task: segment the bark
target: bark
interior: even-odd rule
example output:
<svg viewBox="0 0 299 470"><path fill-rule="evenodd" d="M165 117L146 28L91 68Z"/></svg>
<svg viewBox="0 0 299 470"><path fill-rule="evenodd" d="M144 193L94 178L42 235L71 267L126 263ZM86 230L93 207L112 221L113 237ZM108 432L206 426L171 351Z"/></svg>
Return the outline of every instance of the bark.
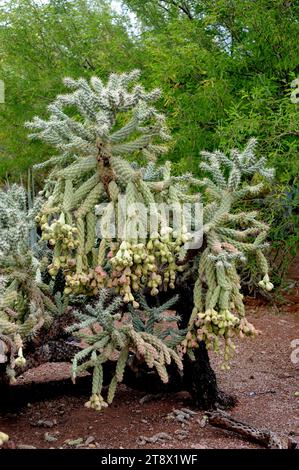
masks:
<svg viewBox="0 0 299 470"><path fill-rule="evenodd" d="M184 383L185 387L189 392L195 404L200 408L205 410L214 408L217 404L219 395L218 387L215 373L210 365L208 353L204 342L199 342L199 348L194 351L195 357L195 361L186 356L184 363Z"/></svg>

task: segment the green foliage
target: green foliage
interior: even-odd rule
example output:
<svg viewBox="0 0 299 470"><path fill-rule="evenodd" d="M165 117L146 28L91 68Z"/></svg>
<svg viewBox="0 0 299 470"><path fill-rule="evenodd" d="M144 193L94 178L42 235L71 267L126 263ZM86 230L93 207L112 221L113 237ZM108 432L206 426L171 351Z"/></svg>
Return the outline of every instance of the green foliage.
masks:
<svg viewBox="0 0 299 470"><path fill-rule="evenodd" d="M142 41L140 45L149 61L145 65L147 77L153 85L157 81L162 89L167 111L176 141L172 157L178 162L184 154L181 165L194 171L197 155L202 148L212 149L217 146L224 150L244 144L250 137L257 137L260 143L258 155L266 154L278 170L277 177L282 182L292 183L298 169L296 154L298 107L293 106L288 99L288 89L292 80L298 74L298 45L292 39L298 35L298 3L279 1L270 3L265 0L257 2L246 1L242 2L224 0L195 2L191 1L153 1L127 0L123 2L133 9L146 27L142 30Z"/></svg>
<svg viewBox="0 0 299 470"><path fill-rule="evenodd" d="M297 188L290 188L285 190L282 196L279 194L273 194L269 197L270 201L266 203L266 210L272 206L272 210L269 217L271 226L269 233L271 237L274 255L276 255L276 259L273 259L271 264L272 270L272 274L277 282L283 280L290 261L296 256L299 243L299 209L299 192Z"/></svg>
<svg viewBox="0 0 299 470"><path fill-rule="evenodd" d="M227 118L223 123L218 126L217 133L219 137L221 147L228 148L237 145L241 142L245 142L250 137L255 136L259 136L258 155L267 155L270 162L275 165L277 180L280 185L291 185L298 186L298 133L299 110L298 105L292 103L290 99L290 92L286 89L284 94L278 102L270 91L269 93L269 88L274 90L278 88L273 79L268 79L266 82L248 92L244 91L240 94L240 101L227 110Z"/></svg>
<svg viewBox="0 0 299 470"><path fill-rule="evenodd" d="M126 30L126 23L110 10L109 3L104 1L91 2L83 0L37 2L33 0L12 0L0 5L0 77L5 83L6 90L5 103L0 105L0 179L16 180L31 166L45 159L49 153L49 148L36 142L29 142L23 124L27 120L44 109L46 104L61 90L61 76L79 76L83 69L87 78L95 74L106 75L113 69L123 70L128 68L134 50L134 46Z"/></svg>

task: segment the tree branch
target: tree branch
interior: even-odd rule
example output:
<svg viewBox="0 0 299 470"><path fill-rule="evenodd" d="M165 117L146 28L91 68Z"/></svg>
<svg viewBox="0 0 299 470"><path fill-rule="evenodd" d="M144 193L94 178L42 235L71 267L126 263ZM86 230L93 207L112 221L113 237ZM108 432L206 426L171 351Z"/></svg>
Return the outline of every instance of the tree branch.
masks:
<svg viewBox="0 0 299 470"><path fill-rule="evenodd" d="M186 15L189 19L189 20L193 20L194 19L188 6L185 1L181 2L177 2L174 0L164 0L163 3L167 3L168 5L172 5L176 7ZM164 6L166 5L162 5L162 2L160 2L160 6L166 11L169 13L169 10Z"/></svg>

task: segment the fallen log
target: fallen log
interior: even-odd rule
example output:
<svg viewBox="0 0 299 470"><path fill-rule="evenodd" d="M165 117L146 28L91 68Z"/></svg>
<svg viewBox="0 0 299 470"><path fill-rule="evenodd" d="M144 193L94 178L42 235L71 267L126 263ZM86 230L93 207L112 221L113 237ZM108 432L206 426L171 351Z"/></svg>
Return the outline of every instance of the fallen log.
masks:
<svg viewBox="0 0 299 470"><path fill-rule="evenodd" d="M252 425L239 420L220 410L213 410L215 411L206 412L207 422L212 426L236 433L249 440L250 441L257 443L264 447L271 449L294 449L297 447L297 443L290 437L282 438L273 432L269 430L256 428Z"/></svg>

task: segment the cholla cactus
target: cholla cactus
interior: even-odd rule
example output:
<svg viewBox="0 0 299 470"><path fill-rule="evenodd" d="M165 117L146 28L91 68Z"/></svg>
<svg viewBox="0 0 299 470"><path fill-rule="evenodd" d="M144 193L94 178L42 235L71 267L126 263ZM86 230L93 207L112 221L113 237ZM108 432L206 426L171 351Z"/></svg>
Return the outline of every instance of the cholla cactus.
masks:
<svg viewBox="0 0 299 470"><path fill-rule="evenodd" d="M0 256L1 258L5 257L13 252L20 252L23 248L27 249L28 243L29 230L26 206L26 191L20 186L14 185L6 191L0 191Z"/></svg>
<svg viewBox="0 0 299 470"><path fill-rule="evenodd" d="M168 377L166 366L170 364L172 360L176 363L179 369L183 369L182 362L177 352L165 344L153 331L139 330L134 327L134 322L131 317L125 318L119 312L122 302L120 298L115 298L111 300L111 296L107 290L102 289L97 302L94 306L86 306L86 313L77 311L73 314L78 318L79 322L69 327L68 331L73 333L89 345L76 354L73 361L72 376L74 381L79 372L93 368L92 394L90 399L85 405L89 408L100 410L113 401L118 382L122 382L125 368L129 355L133 354L141 361L146 363L150 369L155 368L163 382L168 383ZM109 386L107 402L105 402L101 394L103 383L103 364L108 361L116 361L115 374ZM102 326L102 330L100 332L98 326Z"/></svg>
<svg viewBox="0 0 299 470"><path fill-rule="evenodd" d="M53 316L58 310L50 295L43 290L41 279L41 270L45 259L43 259L44 250L38 249L42 255L40 260L35 255L35 250L31 251L29 247L29 232L34 223L33 219L35 212L39 210L41 201L37 199L36 204L31 211L27 211L27 199L25 190L21 186L13 185L5 191L0 191L0 274L1 278L0 295L0 333L2 341L8 346L7 351L11 355L7 368L7 373L13 383L14 379L14 366L23 367L27 361L23 356L23 342L30 338L33 338L42 327L50 324Z"/></svg>
<svg viewBox="0 0 299 470"><path fill-rule="evenodd" d="M260 286L268 290L273 287L269 280L267 260L263 254L268 226L258 220L256 212L238 212L236 202L261 192L262 183L249 185L247 179L257 173L263 178L271 178L274 172L266 168L264 158L257 160L254 154L255 140L251 139L243 152L233 150L229 157L218 151L213 153L203 152L200 167L209 176L199 181L190 175L172 176L170 161L159 167L156 162L157 155L164 153L169 136L164 117L151 105L159 96L158 89L147 94L140 85L131 85L139 76L135 71L130 74L111 75L106 86L96 77L90 81L66 79L65 85L73 89L69 94L58 96L55 102L49 106L50 116L48 121L36 118L27 126L36 131L31 135L53 145L61 153L38 166L53 165L42 194L47 199L36 219L42 228L43 237L53 248L53 260L48 268L52 277L62 272L66 281L64 293L68 295L86 294L94 297L105 287L113 289L132 310L140 307L138 294L148 290L151 295L158 295L161 290L174 289L180 272L197 263L197 277L194 289L194 306L186 335L181 344L181 353L190 353L203 340L217 351L222 339L225 345L224 360L228 361L234 349L232 335L255 334L255 328L246 321L238 271L239 263L245 262L247 253L255 254L261 274ZM181 209L182 203L199 202L203 202L203 246L194 262L189 261L188 248L191 236L187 229L187 217ZM116 211L116 207L122 196L125 200L126 218L122 229L126 240L119 241L107 230ZM136 331L127 326L125 338L130 338L130 347L152 364L144 344L139 342L140 334L146 344L145 331ZM178 231L158 209L158 203L175 204L182 222ZM157 229L148 234L145 229L148 221L138 209L138 203L147 209L152 207L158 222ZM100 345L103 336L111 354L117 345L109 340L117 329L112 319L108 330L100 334ZM86 350L93 365L98 364L99 351L96 346ZM100 406L98 378L102 368L96 368L97 398L90 402L90 406ZM142 228L134 238L131 228L137 224ZM166 377L159 364L155 358L155 365L161 377ZM122 224L117 213L116 226ZM65 113L68 105L73 114ZM140 165L129 162L133 157Z"/></svg>

